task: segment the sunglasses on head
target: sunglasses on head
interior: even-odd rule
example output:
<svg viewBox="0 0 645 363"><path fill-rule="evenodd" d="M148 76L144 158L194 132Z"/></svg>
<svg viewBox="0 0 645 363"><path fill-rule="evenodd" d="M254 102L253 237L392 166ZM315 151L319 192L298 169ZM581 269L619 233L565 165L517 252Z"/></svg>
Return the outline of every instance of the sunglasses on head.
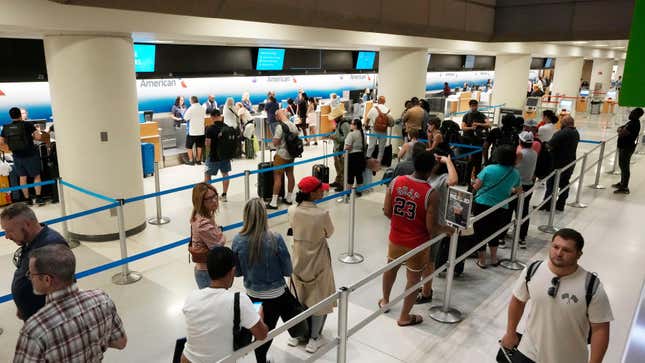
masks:
<svg viewBox="0 0 645 363"><path fill-rule="evenodd" d="M557 294L560 284L560 278L558 277L553 277L551 281L552 286L548 288L547 293L550 297L554 298L558 295Z"/></svg>

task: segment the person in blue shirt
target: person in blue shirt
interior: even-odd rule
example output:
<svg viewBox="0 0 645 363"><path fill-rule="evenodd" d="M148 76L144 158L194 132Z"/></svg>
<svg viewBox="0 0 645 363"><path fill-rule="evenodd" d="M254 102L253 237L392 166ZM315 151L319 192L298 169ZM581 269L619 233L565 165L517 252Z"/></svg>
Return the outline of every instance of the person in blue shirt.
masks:
<svg viewBox="0 0 645 363"><path fill-rule="evenodd" d="M247 294L253 302L262 302L264 320L270 331L274 329L279 317L285 322L297 314L294 310L293 302L294 298L288 290L284 278L292 275L292 264L289 252L282 236L269 230L267 213L263 199L255 198L248 201L244 208L242 229L232 242L232 250L237 255L236 276L243 276ZM266 363L266 356L272 342L269 341L255 350L256 362L261 363Z"/></svg>
<svg viewBox="0 0 645 363"><path fill-rule="evenodd" d="M520 174L515 167L516 161L516 150L510 145L501 145L494 150L493 157L494 164L489 165L480 172L473 184L473 188L476 192L473 207L473 216L482 213L510 197L514 192L521 192ZM481 242L510 222L509 218L511 214L507 213L508 205L506 205L474 223L476 241ZM491 266L498 266L497 248L504 233L502 233L488 242L491 254ZM486 245L480 247L477 265L481 268L486 268Z"/></svg>
<svg viewBox="0 0 645 363"><path fill-rule="evenodd" d="M276 112L280 107L276 100L274 95L270 93L265 104L265 111L267 115L267 122L270 128L272 136L275 132L275 130L279 122L278 121L275 116ZM270 138L269 135L266 135L267 138Z"/></svg>

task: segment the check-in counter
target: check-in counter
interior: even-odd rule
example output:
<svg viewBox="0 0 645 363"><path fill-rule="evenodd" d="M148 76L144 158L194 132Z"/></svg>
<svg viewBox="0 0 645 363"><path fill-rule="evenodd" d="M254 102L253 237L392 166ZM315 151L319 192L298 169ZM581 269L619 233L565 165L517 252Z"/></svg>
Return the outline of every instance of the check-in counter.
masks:
<svg viewBox="0 0 645 363"><path fill-rule="evenodd" d="M328 116L331 111L331 106L329 105L323 105L321 106L320 107L321 111L320 116L320 133L327 133L332 132L335 128L335 126L334 121L329 119Z"/></svg>
<svg viewBox="0 0 645 363"><path fill-rule="evenodd" d="M459 100L458 111L461 112L467 111L470 109L469 104L469 103L472 98L472 93L470 92L461 92L459 95Z"/></svg>
<svg viewBox="0 0 645 363"><path fill-rule="evenodd" d="M614 109L616 104L616 101L615 101L610 98L608 99L607 99L603 102L601 110L601 113L614 113Z"/></svg>
<svg viewBox="0 0 645 363"><path fill-rule="evenodd" d="M140 139L142 143L144 142L153 144L155 151L155 161L159 163L162 159L162 155L160 142L159 131L159 126L158 122L151 121L149 122L140 123Z"/></svg>
<svg viewBox="0 0 645 363"><path fill-rule="evenodd" d="M582 113L587 112L588 106L588 102L587 97L578 97L576 101L576 112L578 112Z"/></svg>

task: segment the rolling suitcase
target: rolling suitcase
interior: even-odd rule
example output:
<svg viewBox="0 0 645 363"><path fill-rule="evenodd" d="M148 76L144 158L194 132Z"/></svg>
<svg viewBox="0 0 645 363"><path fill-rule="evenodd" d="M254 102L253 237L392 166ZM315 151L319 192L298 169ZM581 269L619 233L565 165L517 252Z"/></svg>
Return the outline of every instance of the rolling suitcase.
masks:
<svg viewBox="0 0 645 363"><path fill-rule="evenodd" d="M313 165L312 170L312 176L318 178L321 182L325 183L329 183L329 175L330 173L329 168L327 165L327 158L325 158L322 164L317 164ZM327 156L327 142L323 142L323 154Z"/></svg>
<svg viewBox="0 0 645 363"><path fill-rule="evenodd" d="M10 181L9 176L11 174L12 168L10 164L5 164L3 169L3 173L9 174L7 175L0 175L0 189L10 187ZM12 199L11 192L2 192L0 195L0 207L11 203ZM0 152L0 158L4 164L6 162L4 152Z"/></svg>
<svg viewBox="0 0 645 363"><path fill-rule="evenodd" d="M471 170L469 167L469 162L466 158L465 160L454 160L453 163L457 172L458 176L458 185L462 185L462 186L471 184L470 183L470 178L469 171Z"/></svg>
<svg viewBox="0 0 645 363"><path fill-rule="evenodd" d="M266 201L271 200L273 193L273 183L274 179L273 170L268 172L258 173L257 176L257 192L258 196ZM265 169L273 167L273 162L262 162L258 164L258 170ZM283 172L282 177L282 185L278 196L285 197L285 177Z"/></svg>
<svg viewBox="0 0 645 363"><path fill-rule="evenodd" d="M141 143L142 164L143 166L143 176L146 177L154 175L154 145L151 143Z"/></svg>

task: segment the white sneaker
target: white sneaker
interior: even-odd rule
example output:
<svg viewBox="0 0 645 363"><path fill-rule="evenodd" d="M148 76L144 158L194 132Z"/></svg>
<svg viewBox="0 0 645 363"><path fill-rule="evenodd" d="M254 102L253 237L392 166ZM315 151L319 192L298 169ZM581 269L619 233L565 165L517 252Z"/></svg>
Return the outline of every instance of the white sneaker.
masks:
<svg viewBox="0 0 645 363"><path fill-rule="evenodd" d="M300 343L300 339L296 337L289 337L287 342L288 346L295 347L299 345Z"/></svg>
<svg viewBox="0 0 645 363"><path fill-rule="evenodd" d="M319 348L323 346L323 341L321 338L315 339L311 339L310 338L305 348L306 352L311 353L315 353Z"/></svg>
<svg viewBox="0 0 645 363"><path fill-rule="evenodd" d="M227 196L224 194L223 193L220 197L220 200L223 202L227 202Z"/></svg>

